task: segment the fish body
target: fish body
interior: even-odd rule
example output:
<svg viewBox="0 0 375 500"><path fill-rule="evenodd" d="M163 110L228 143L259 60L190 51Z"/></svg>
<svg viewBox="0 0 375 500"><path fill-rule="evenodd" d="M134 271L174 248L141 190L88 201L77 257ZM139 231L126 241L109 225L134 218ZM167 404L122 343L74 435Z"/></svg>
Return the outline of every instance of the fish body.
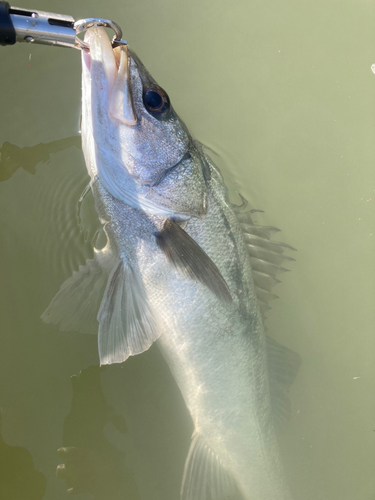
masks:
<svg viewBox="0 0 375 500"><path fill-rule="evenodd" d="M250 213L241 213L229 202L226 188L219 171L173 110L168 97L152 78L137 57L128 48L112 49L106 36L101 30L92 30L87 37L91 52L83 55L83 98L82 141L97 211L107 233L108 243L80 272L68 280L45 313L43 320L59 324L64 329L72 328L72 320L64 320L62 312L74 307L71 291L90 290L90 297L79 310L84 319L88 307L99 303L99 352L102 365L123 361L130 355L141 353L156 340L181 391L194 423L195 429L185 467L181 490L182 500L212 500L225 498L251 500L292 500L283 473L278 450L272 393L283 405L285 385L279 380L272 382L272 359L280 357L297 364L291 352L267 339L264 329L256 281L271 282L283 259L283 247L271 242L267 235L271 228L254 227ZM289 365L282 374L288 385L295 374ZM82 318L71 312L78 325ZM263 254L275 254L267 262ZM104 297L98 291L105 287ZM259 270L254 273L251 263Z"/></svg>

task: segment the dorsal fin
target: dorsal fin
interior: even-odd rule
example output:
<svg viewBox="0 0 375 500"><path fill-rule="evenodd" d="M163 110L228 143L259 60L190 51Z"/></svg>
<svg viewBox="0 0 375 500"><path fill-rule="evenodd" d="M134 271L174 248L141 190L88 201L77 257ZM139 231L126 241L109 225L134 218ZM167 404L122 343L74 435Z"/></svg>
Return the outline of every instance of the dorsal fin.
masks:
<svg viewBox="0 0 375 500"><path fill-rule="evenodd" d="M277 431L282 431L285 427L291 415L291 404L287 392L294 381L301 364L301 358L297 353L279 343L267 335L266 340L267 361L269 378L272 413Z"/></svg>
<svg viewBox="0 0 375 500"><path fill-rule="evenodd" d="M251 214L255 211L240 212L246 207L247 201L241 197L243 201L241 206L234 209L248 247L253 278L260 311L264 320L269 309L269 301L278 298L272 292L273 287L281 281L275 277L290 270L283 267L284 262L296 260L283 253L289 250L296 250L292 247L284 243L271 240L271 235L281 230L271 226L263 226L254 224ZM290 417L291 411L291 405L287 393L296 376L301 363L301 358L297 353L283 346L267 335L266 340L267 361L269 378L272 413L276 429L280 432L284 429Z"/></svg>
<svg viewBox="0 0 375 500"><path fill-rule="evenodd" d="M258 304L264 320L266 311L270 309L268 302L277 298L272 292L273 287L281 281L275 277L278 275L289 270L282 266L289 261L294 261L295 259L283 254L289 250L295 251L293 247L282 242L274 241L271 240L271 235L281 230L272 226L263 226L254 224L251 214L255 211L240 212L239 210L246 206L246 200L243 199L244 203L239 207L234 207L235 212L244 236L248 248L253 275L253 278L258 300Z"/></svg>

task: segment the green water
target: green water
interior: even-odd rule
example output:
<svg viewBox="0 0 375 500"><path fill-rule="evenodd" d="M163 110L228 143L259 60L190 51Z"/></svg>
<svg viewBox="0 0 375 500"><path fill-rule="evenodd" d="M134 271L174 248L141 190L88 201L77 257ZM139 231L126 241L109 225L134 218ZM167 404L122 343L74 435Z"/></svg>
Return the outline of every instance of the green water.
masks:
<svg viewBox="0 0 375 500"><path fill-rule="evenodd" d="M256 221L283 229L279 238L297 248L296 260L275 290L278 295L267 320L268 331L279 341L301 354L301 370L291 390L292 419L280 442L286 469L295 500L373 500L375 496L374 473L375 406L374 402L375 200L375 76L370 69L375 60L374 4L368 0L292 1L198 1L62 2L42 0L33 5L20 0L17 6L70 14L76 19L103 16L121 24L125 37L158 82L168 91L175 108L198 139L214 150L226 175L254 207L266 211ZM97 229L91 194L79 205L78 200L88 181L78 138L80 107L80 54L74 50L22 44L1 49L0 140L1 147L0 174L0 277L0 406L3 412L0 445L0 498L62 500L73 483L84 499L95 499L177 500L192 428L182 397L156 348L122 364L99 370L95 336L61 332L38 319L62 283L91 253ZM66 461L68 484L55 476L56 467ZM74 446L78 450L56 453L61 446Z"/></svg>

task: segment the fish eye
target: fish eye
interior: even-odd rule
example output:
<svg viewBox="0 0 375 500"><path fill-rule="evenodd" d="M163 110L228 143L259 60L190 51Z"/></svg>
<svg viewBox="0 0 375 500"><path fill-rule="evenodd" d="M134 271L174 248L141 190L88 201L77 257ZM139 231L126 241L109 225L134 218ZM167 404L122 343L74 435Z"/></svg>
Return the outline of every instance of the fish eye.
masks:
<svg viewBox="0 0 375 500"><path fill-rule="evenodd" d="M167 94L164 90L159 87L155 86L150 86L144 91L143 98L143 102L145 107L150 114L156 118L160 118L166 116L170 109L170 102L169 98Z"/></svg>

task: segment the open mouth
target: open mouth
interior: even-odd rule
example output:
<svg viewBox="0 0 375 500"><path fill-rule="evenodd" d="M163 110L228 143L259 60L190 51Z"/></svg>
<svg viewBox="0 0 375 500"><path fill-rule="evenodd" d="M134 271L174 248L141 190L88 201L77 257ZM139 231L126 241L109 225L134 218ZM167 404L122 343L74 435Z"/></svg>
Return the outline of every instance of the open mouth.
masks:
<svg viewBox="0 0 375 500"><path fill-rule="evenodd" d="M84 61L91 77L91 86L100 85L99 90L106 94L106 98L108 105L107 111L109 116L129 126L135 125L137 121L137 117L134 109L130 81L130 57L127 45L120 46L113 49L110 41L104 29L102 28L92 28L85 33L85 41L89 46L89 51L83 54Z"/></svg>

